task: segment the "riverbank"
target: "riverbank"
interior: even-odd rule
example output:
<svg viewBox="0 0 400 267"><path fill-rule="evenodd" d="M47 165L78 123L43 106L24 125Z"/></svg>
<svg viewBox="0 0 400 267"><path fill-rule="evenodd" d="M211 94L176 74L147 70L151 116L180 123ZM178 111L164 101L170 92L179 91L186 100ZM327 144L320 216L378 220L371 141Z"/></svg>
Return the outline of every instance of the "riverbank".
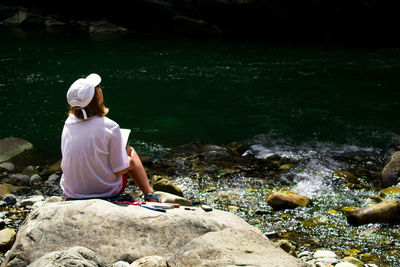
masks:
<svg viewBox="0 0 400 267"><path fill-rule="evenodd" d="M398 263L395 256L400 252L396 250L398 244L399 228L397 224L371 223L360 226L352 226L347 221L347 213L359 207L368 206L385 199L399 199L399 193L395 187L383 190L380 186L380 174L385 164L382 160L373 160L375 151L370 150L350 151L338 153L339 149L328 158L324 159L329 166L340 168L333 171L325 169L322 175L315 170L310 163L321 157L320 152L307 151L308 157L292 150L292 154L256 153L261 147L249 147L239 143L220 145L197 142L170 149L161 159L151 159L142 155L142 159L155 190L165 189L165 184L174 184L190 202L197 204L206 204L216 209L227 211L237 215L259 229L273 241L292 245L287 251L309 261L315 260L314 253L319 250L329 250L337 254L335 264L345 257L351 256L369 264L375 264L379 266L394 265ZM54 166L29 166L21 170L12 169L12 164L2 164L1 181L5 192L14 194L14 198L8 194L2 205L4 225L17 231L33 203L28 196L36 195L36 201L62 195L58 182L61 173L57 162ZM312 204L307 206L296 206L295 208L273 209L268 202L268 197L275 192L291 191L312 199ZM140 199L140 194L132 183L128 187L128 192ZM313 171L313 180L299 180L299 176L303 176ZM346 169L338 162L346 162ZM319 165L324 162L320 158Z"/></svg>

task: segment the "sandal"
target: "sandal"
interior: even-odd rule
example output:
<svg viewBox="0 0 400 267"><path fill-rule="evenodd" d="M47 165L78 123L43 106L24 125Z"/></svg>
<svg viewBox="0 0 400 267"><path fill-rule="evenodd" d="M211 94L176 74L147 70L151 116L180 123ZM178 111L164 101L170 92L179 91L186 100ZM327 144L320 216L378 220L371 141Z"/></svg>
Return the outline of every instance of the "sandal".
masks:
<svg viewBox="0 0 400 267"><path fill-rule="evenodd" d="M149 193L144 195L144 200L147 201L151 199L155 199L157 202L161 202L161 200L159 196L157 194L153 193Z"/></svg>

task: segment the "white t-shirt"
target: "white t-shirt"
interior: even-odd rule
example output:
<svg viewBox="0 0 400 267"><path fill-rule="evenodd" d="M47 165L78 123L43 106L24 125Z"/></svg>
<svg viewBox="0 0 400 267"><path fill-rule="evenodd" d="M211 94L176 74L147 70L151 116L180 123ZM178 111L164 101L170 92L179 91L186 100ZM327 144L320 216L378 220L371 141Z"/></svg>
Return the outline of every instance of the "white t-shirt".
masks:
<svg viewBox="0 0 400 267"><path fill-rule="evenodd" d="M63 173L60 183L61 187L66 195L71 198L79 198L108 197L117 195L122 188L122 178L113 174L129 167L129 159L123 142L119 125L110 119L104 116L95 116L91 117L86 120L81 120L73 115L69 115L63 128L61 144L62 158L61 166Z"/></svg>

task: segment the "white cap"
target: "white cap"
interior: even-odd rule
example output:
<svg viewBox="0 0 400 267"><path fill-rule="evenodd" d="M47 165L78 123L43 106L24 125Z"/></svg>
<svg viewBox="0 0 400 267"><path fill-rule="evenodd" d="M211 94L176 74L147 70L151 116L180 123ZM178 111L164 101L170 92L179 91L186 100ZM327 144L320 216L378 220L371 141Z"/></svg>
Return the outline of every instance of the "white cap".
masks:
<svg viewBox="0 0 400 267"><path fill-rule="evenodd" d="M81 107L85 120L87 117L84 108L90 103L93 98L95 91L95 87L101 83L101 77L97 74L93 73L88 76L85 79L81 78L75 81L70 87L67 93L67 98L68 104L72 107Z"/></svg>

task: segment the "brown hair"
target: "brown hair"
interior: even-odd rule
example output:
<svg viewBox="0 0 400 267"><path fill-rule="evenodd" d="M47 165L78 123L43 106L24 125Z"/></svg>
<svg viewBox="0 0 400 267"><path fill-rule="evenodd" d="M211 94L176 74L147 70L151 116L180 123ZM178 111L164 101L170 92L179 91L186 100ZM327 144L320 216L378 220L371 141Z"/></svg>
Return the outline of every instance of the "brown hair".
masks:
<svg viewBox="0 0 400 267"><path fill-rule="evenodd" d="M95 92L93 98L89 104L85 107L84 108L87 114L87 118L94 116L104 116L108 113L109 109L102 103L99 104L99 95L98 90L100 90L99 86L95 87ZM84 118L82 111L80 107L70 107L69 114L72 114L79 118L83 120Z"/></svg>

